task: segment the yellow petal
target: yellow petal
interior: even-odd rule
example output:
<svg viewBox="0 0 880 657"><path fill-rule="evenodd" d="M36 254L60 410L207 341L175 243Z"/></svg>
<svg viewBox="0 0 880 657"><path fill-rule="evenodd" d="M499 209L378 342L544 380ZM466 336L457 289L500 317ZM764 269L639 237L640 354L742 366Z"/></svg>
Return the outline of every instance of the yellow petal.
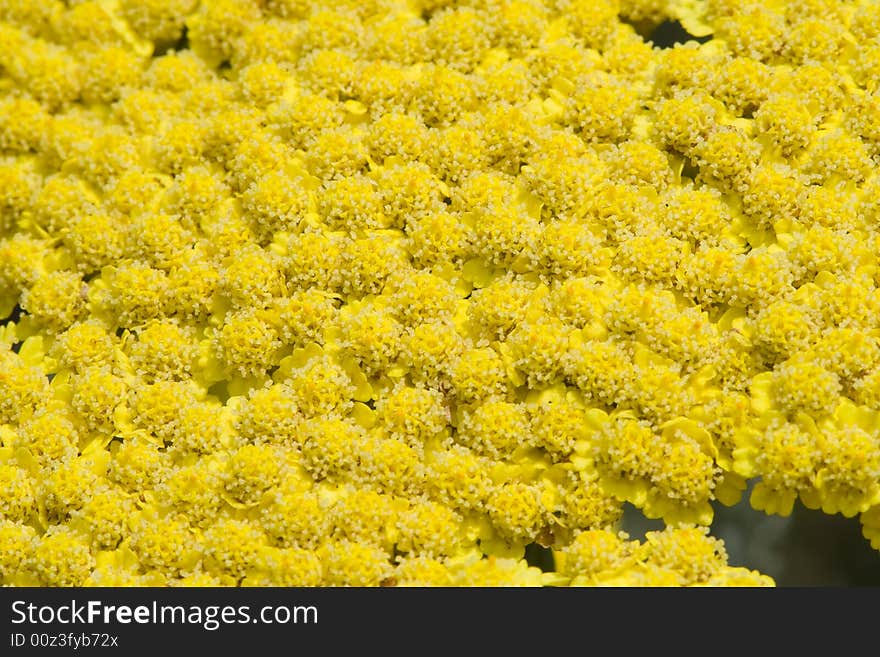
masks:
<svg viewBox="0 0 880 657"><path fill-rule="evenodd" d="M372 428L376 423L376 414L370 407L365 404L357 401L353 406L350 415L359 425L366 429Z"/></svg>
<svg viewBox="0 0 880 657"><path fill-rule="evenodd" d="M751 394L751 404L753 409L758 413L765 413L772 410L775 405L771 397L772 381L772 372L765 372L753 377L750 388Z"/></svg>
<svg viewBox="0 0 880 657"><path fill-rule="evenodd" d="M462 268L462 275L465 280L471 282L477 288L482 288L487 286L492 280L495 274L493 269L487 266L482 259L476 258L466 261Z"/></svg>
<svg viewBox="0 0 880 657"><path fill-rule="evenodd" d="M735 505L740 501L747 486L745 478L733 472L726 472L716 486L714 493L717 500L726 506L730 507Z"/></svg>

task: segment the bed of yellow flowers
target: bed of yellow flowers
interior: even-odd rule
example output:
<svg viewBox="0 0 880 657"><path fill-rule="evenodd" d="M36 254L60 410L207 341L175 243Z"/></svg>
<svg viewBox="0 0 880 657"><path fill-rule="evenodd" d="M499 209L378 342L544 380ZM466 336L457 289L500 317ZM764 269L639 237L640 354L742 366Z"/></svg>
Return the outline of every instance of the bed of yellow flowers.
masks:
<svg viewBox="0 0 880 657"><path fill-rule="evenodd" d="M861 519L865 538L880 550L880 6L869 0L0 0L0 583L15 585L478 585L773 585L772 578L728 561L723 542L711 535L714 504L737 504L751 481L750 504L759 511L787 516L795 505ZM666 526L637 541L618 531L625 503ZM645 38L655 26L672 19L701 39L661 49ZM554 569L545 573L523 557L532 543L552 550Z"/></svg>

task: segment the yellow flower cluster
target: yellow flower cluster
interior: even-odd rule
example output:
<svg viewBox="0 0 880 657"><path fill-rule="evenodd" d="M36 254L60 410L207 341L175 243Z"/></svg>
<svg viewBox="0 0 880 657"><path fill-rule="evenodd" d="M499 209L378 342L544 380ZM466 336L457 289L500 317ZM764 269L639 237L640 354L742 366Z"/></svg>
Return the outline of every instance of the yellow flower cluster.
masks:
<svg viewBox="0 0 880 657"><path fill-rule="evenodd" d="M723 542L708 535L708 529L691 526L682 526L648 533L644 542L631 540L624 534L617 534L606 529L583 531L558 554L559 580L571 586L744 586L752 587L773 586L773 579L746 568L729 566Z"/></svg>
<svg viewBox="0 0 880 657"><path fill-rule="evenodd" d="M729 564L722 542L709 535L714 503L735 504L753 479L752 506L787 515L798 498L806 507L862 518L865 535L880 549L880 202L880 9L875 1L597 0L80 0L0 1L0 585L765 585L772 579ZM625 502L668 525L639 543L617 533ZM677 20L701 40L658 49L645 36L663 20ZM523 558L530 544L552 549L556 571L543 572Z"/></svg>

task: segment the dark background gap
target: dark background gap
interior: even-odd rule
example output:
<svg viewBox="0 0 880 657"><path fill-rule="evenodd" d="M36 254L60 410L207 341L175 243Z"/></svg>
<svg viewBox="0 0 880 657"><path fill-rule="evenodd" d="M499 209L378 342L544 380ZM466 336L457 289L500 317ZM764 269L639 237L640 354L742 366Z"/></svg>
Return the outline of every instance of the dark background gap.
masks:
<svg viewBox="0 0 880 657"><path fill-rule="evenodd" d="M660 24L644 37L646 41L652 42L654 46L665 49L674 47L677 44L681 44L690 41L695 41L699 43L705 43L711 40L712 36L697 37L689 34L679 21L667 20Z"/></svg>

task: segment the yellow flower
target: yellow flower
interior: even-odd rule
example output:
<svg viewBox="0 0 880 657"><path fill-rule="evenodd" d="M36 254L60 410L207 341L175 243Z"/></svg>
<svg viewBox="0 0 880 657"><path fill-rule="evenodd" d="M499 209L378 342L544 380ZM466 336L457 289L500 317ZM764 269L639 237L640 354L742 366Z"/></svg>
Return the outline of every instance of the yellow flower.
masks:
<svg viewBox="0 0 880 657"><path fill-rule="evenodd" d="M577 94L574 99L574 124L584 139L590 141L617 143L628 139L632 132L636 114L639 106L639 98L632 86L614 76L592 73L576 81Z"/></svg>
<svg viewBox="0 0 880 657"><path fill-rule="evenodd" d="M21 306L37 324L52 332L62 331L81 318L85 310L87 286L77 273L63 271L55 271L40 277L27 289L22 293Z"/></svg>
<svg viewBox="0 0 880 657"><path fill-rule="evenodd" d="M56 587L73 587L82 586L94 567L94 559L87 545L79 534L64 526L52 526L42 536L33 538L33 548L24 560L25 570L36 577L41 585Z"/></svg>
<svg viewBox="0 0 880 657"><path fill-rule="evenodd" d="M806 349L814 338L819 329L817 318L801 304L785 300L779 300L762 309L753 320L753 330L752 339L756 347L773 359L787 359Z"/></svg>
<svg viewBox="0 0 880 657"><path fill-rule="evenodd" d="M430 127L450 126L464 114L475 109L478 101L477 79L445 65L432 63L424 68L416 82L414 100L421 119Z"/></svg>
<svg viewBox="0 0 880 657"><path fill-rule="evenodd" d="M201 391L190 382L184 382L159 380L151 384L142 384L132 390L131 398L132 420L135 425L161 438L170 436L172 430L171 426L175 421L182 410L197 403Z"/></svg>
<svg viewBox="0 0 880 657"><path fill-rule="evenodd" d="M33 283L41 274L45 273L44 264L50 254L49 244L44 240L31 237L25 234L16 234L12 236L0 238L0 283L0 287L4 292L13 291L18 295L25 286Z"/></svg>
<svg viewBox="0 0 880 657"><path fill-rule="evenodd" d="M737 432L736 438L737 446L733 452L733 468L736 473L748 478L760 475L761 479L753 489L750 501L753 507L769 514L789 515L799 494L809 496L813 487L812 483L818 464L815 458L818 440L815 425L809 417L802 414L797 417L796 423L790 423L778 414L768 413L763 416L756 427L746 427Z"/></svg>
<svg viewBox="0 0 880 657"><path fill-rule="evenodd" d="M21 423L18 433L17 446L27 450L41 468L51 469L77 456L80 434L75 422L75 418L62 406L45 404ZM46 382L41 375L41 381Z"/></svg>
<svg viewBox="0 0 880 657"><path fill-rule="evenodd" d="M247 521L221 519L203 532L203 562L208 572L221 576L227 575L239 582L257 565L261 548L266 544L266 537L260 529Z"/></svg>
<svg viewBox="0 0 880 657"><path fill-rule="evenodd" d="M572 329L560 321L552 319L545 319L532 323L527 320L521 323L507 336L507 340L501 345L502 355L510 366L519 372L512 377L516 381L520 376L520 372L524 374L530 388L552 384L560 380Z"/></svg>
<svg viewBox="0 0 880 657"><path fill-rule="evenodd" d="M101 451L91 456L79 456L59 465L46 475L40 486L40 495L43 508L49 522L53 524L65 523L71 513L84 505L91 495L99 493L102 486L102 478L107 468L108 456L107 452Z"/></svg>
<svg viewBox="0 0 880 657"><path fill-rule="evenodd" d="M257 556L248 575L242 581L242 586L287 586L312 587L322 585L323 567L319 558L313 551L296 548L264 548Z"/></svg>
<svg viewBox="0 0 880 657"><path fill-rule="evenodd" d="M455 554L461 541L461 518L453 511L439 503L427 501L414 503L412 507L398 515L396 528L399 533L396 549L410 557L438 557Z"/></svg>
<svg viewBox="0 0 880 657"><path fill-rule="evenodd" d="M245 98L258 106L264 106L269 104L282 94L289 79L289 73L276 62L268 61L258 61L242 68L239 74L239 79Z"/></svg>
<svg viewBox="0 0 880 657"><path fill-rule="evenodd" d="M525 559L519 558L490 556L482 558L472 552L447 561L447 567L453 574L454 586L481 587L534 587L543 586L546 578L540 569L527 563Z"/></svg>
<svg viewBox="0 0 880 657"><path fill-rule="evenodd" d="M169 450L176 455L193 454L215 454L222 450L230 448L237 443L237 436L233 433L231 412L223 405L210 401L192 402L177 409L176 415L169 426L161 432L164 440L168 445Z"/></svg>
<svg viewBox="0 0 880 657"><path fill-rule="evenodd" d="M27 97L16 97L6 96L0 104L0 147L5 151L17 151L26 152L36 148L40 142L41 133L47 131L49 118L46 112L39 102Z"/></svg>
<svg viewBox="0 0 880 657"><path fill-rule="evenodd" d="M345 268L346 274L342 283L342 291L355 297L365 294L376 294L382 291L388 278L394 273L406 269L407 257L404 247L404 235L398 230L378 230L376 231L365 231L364 236L349 241L342 251L341 267Z"/></svg>
<svg viewBox="0 0 880 657"><path fill-rule="evenodd" d="M395 313L388 305L375 301L362 303L353 302L346 305L340 313L340 346L358 362L369 375L376 375L383 373L391 374L399 356L403 327L394 317Z"/></svg>
<svg viewBox="0 0 880 657"><path fill-rule="evenodd" d="M81 95L83 101L89 104L101 104L108 105L119 99L127 89L139 87L143 70L143 53L135 52L128 48L117 45L108 45L84 49L83 62L91 73L83 79ZM96 26L93 22L88 26L92 35Z"/></svg>
<svg viewBox="0 0 880 657"><path fill-rule="evenodd" d="M283 97L277 105L269 106L269 116L273 129L282 137L289 140L294 146L303 147L324 130L340 125L343 120L343 113L336 102L316 94L302 92L291 98ZM240 140L246 134L237 129L226 137ZM218 130L223 128L218 125ZM239 121L245 118L245 114Z"/></svg>
<svg viewBox="0 0 880 657"><path fill-rule="evenodd" d="M101 550L112 550L129 537L131 526L131 519L135 512L134 498L118 489L108 488L93 493L83 506L71 513L71 526L91 537L93 548Z"/></svg>
<svg viewBox="0 0 880 657"><path fill-rule="evenodd" d="M458 308L458 296L455 288L451 283L440 276L426 271L413 271L390 276L383 293L383 297L387 296L388 307L394 309L398 318L404 326L415 326L423 322L436 321L450 321Z"/></svg>
<svg viewBox="0 0 880 657"><path fill-rule="evenodd" d="M153 569L170 577L174 577L183 571L191 569L198 561L200 554L200 541L187 522L181 516L167 516L159 518L143 515L135 520L130 538L132 550L143 567Z"/></svg>
<svg viewBox="0 0 880 657"><path fill-rule="evenodd" d="M0 360L3 364L0 374L0 419L5 424L28 419L35 412L44 412L43 405L49 396L49 386L44 373L37 368L26 364L17 355L10 351L2 350L0 354Z"/></svg>
<svg viewBox="0 0 880 657"><path fill-rule="evenodd" d="M479 509L485 502L494 486L487 471L488 461L466 447L456 445L446 449L431 451L425 458L425 486L429 495L445 503L455 509L465 510Z"/></svg>
<svg viewBox="0 0 880 657"><path fill-rule="evenodd" d="M616 526L623 514L623 507L622 503L606 494L595 475L582 472L569 471L560 488L561 505L558 521L562 528L552 528L551 533L555 536L557 532L564 536L566 532L577 535L580 531L611 528Z"/></svg>
<svg viewBox="0 0 880 657"><path fill-rule="evenodd" d="M365 171L368 161L368 152L364 143L365 133L362 129L343 124L339 127L325 130L312 139L308 145L306 164L310 173L316 177L325 181L339 177L349 177Z"/></svg>
<svg viewBox="0 0 880 657"><path fill-rule="evenodd" d="M467 72L473 69L482 58L494 37L495 25L489 21L484 13L469 7L448 7L433 14L427 28L426 35L427 54L429 59L451 68Z"/></svg>
<svg viewBox="0 0 880 657"><path fill-rule="evenodd" d="M11 232L12 225L20 220L24 212L38 203L46 187L38 191L41 180L33 172L22 166L18 165L13 161L8 163L4 160L0 160L0 180L3 184L3 190L0 194L0 206L3 210L3 217L0 229L3 233ZM61 203L61 207L65 208L65 203ZM62 210L66 216L67 211Z"/></svg>
<svg viewBox="0 0 880 657"><path fill-rule="evenodd" d="M191 464L172 467L166 479L155 488L156 505L166 514L181 514L190 523L200 528L204 528L213 524L226 503L222 496L222 464L215 458L201 458Z"/></svg>
<svg viewBox="0 0 880 657"><path fill-rule="evenodd" d="M140 495L152 490L158 485L165 481L171 472L172 462L169 454L151 441L137 437L124 440L121 444L114 442L111 446L111 459L107 473L108 479L117 483L127 492Z"/></svg>
<svg viewBox="0 0 880 657"><path fill-rule="evenodd" d="M220 273L198 250L183 254L182 259L171 269L168 279L167 299L169 314L183 320L204 320L209 313L216 308L216 293L219 286Z"/></svg>
<svg viewBox="0 0 880 657"><path fill-rule="evenodd" d="M210 214L211 210L229 194L229 190L217 172L205 166L200 165L186 168L177 176L172 184L165 190L162 198L165 210L170 214L180 216L183 223L187 226L203 225L203 216Z"/></svg>
<svg viewBox="0 0 880 657"><path fill-rule="evenodd" d="M751 388L752 392L753 408L760 413L778 409L792 414L802 410L818 414L830 411L836 404L841 388L837 375L827 369L817 360L812 359L807 355L797 354L791 358L775 367L773 371L760 374L753 379Z"/></svg>
<svg viewBox="0 0 880 657"><path fill-rule="evenodd" d="M92 311L100 317L105 316L110 321L124 327L136 326L159 316L164 309L168 285L167 275L163 271L154 268L142 261L131 261L123 260L119 265L106 267L102 270L100 278L96 279L89 287L89 300Z"/></svg>
<svg viewBox="0 0 880 657"><path fill-rule="evenodd" d="M414 382L434 387L444 385L448 379L451 366L463 348L463 339L454 329L453 324L441 321L433 321L418 325L406 334L403 339L403 348L401 357L405 365L410 366L410 375Z"/></svg>
<svg viewBox="0 0 880 657"><path fill-rule="evenodd" d="M313 552L315 547L324 539L329 528L325 505L315 493L292 490L280 490L272 495L271 501L261 512L260 516L262 525L269 536L280 545L284 547L296 547Z"/></svg>
<svg viewBox="0 0 880 657"><path fill-rule="evenodd" d="M415 10L390 11L384 15L379 14L372 17L370 28L363 33L364 50L370 57L371 61L368 67L374 64L384 66L386 61L396 64L408 65L425 58L425 43L426 27L425 22ZM364 76L368 81L372 76L364 70ZM363 7L369 3L357 3L357 7ZM290 3L297 0L282 0Z"/></svg>
<svg viewBox="0 0 880 657"><path fill-rule="evenodd" d="M235 47L230 64L234 70L241 71L250 66L265 64L271 65L278 64L284 71L286 75L301 53L303 32L298 23L282 20L274 20L268 18L256 23L250 23L246 32L236 40ZM284 87L285 92L290 86L291 78L287 77ZM278 83L277 79L272 81L265 80L270 87ZM272 102L276 96L266 99L266 102Z"/></svg>
<svg viewBox="0 0 880 657"><path fill-rule="evenodd" d="M401 112L393 111L381 115L369 125L366 139L371 158L381 164L386 158L397 156L408 162L421 159L427 146L430 132L416 117Z"/></svg>
<svg viewBox="0 0 880 657"><path fill-rule="evenodd" d="M395 568L392 578L396 586L406 587L453 586L452 574L441 560L422 556L401 558Z"/></svg>
<svg viewBox="0 0 880 657"><path fill-rule="evenodd" d="M809 62L834 61L843 56L848 44L852 37L847 34L844 26L839 23L810 17L801 17L791 28L786 38L785 56L796 62Z"/></svg>
<svg viewBox="0 0 880 657"><path fill-rule="evenodd" d="M519 552L519 547L533 542L549 523L549 511L546 507L539 487L515 481L499 485L490 495L486 503L489 517L495 530L505 545L499 548L493 547L491 539L482 541L482 547L488 554L492 554L494 549L498 549L502 554L510 551Z"/></svg>
<svg viewBox="0 0 880 657"><path fill-rule="evenodd" d="M344 539L325 542L319 549L319 554L323 567L324 578L321 584L329 586L378 586L390 576L393 571L387 552L371 544L364 544Z"/></svg>
<svg viewBox="0 0 880 657"><path fill-rule="evenodd" d="M601 273L609 266L611 258L610 250L602 246L603 242L601 233L592 226L580 220L570 219L563 219L545 226L542 232L537 255L541 260L542 266L555 276L582 276Z"/></svg>
<svg viewBox="0 0 880 657"><path fill-rule="evenodd" d="M807 161L806 172L826 186L845 181L863 182L873 171L873 164L867 147L862 140L841 129L820 131L813 146L806 154Z"/></svg>
<svg viewBox="0 0 880 657"><path fill-rule="evenodd" d="M306 289L313 286L326 291L339 289L342 285L342 249L344 245L344 237L338 233L316 232L307 231L299 234L291 235L287 247L285 260L287 279L291 285Z"/></svg>
<svg viewBox="0 0 880 657"><path fill-rule="evenodd" d="M326 479L342 479L353 470L357 462L357 454L360 447L364 445L366 437L362 427L351 421L343 419L325 419L313 418L302 425L300 436L302 444L302 465L315 481Z"/></svg>
<svg viewBox="0 0 880 657"><path fill-rule="evenodd" d="M604 577L612 576L631 567L637 560L636 546L624 536L605 529L596 529L580 532L569 545L553 554L559 562L558 573L571 579L574 586L598 582Z"/></svg>
<svg viewBox="0 0 880 657"><path fill-rule="evenodd" d="M422 479L419 446L412 447L405 442L394 438L387 438L378 433L374 433L361 445L362 453L357 469L352 476L352 480L358 483L386 493L402 495L411 494L421 488Z"/></svg>
<svg viewBox="0 0 880 657"><path fill-rule="evenodd" d="M784 43L787 26L781 13L772 9L768 10L763 6L756 3L748 5L743 11L733 11L719 17L717 30L718 36L726 40L732 52L737 56L748 57L760 61L772 61L780 55Z"/></svg>
<svg viewBox="0 0 880 657"><path fill-rule="evenodd" d="M387 215L379 185L373 178L360 174L348 177L344 177L326 181L318 192L317 205L320 214L333 230L368 230L385 229L391 227L394 218ZM294 199L284 204L287 212L296 213L303 213L301 199ZM284 181L285 188L289 189Z"/></svg>
<svg viewBox="0 0 880 657"><path fill-rule="evenodd" d="M3 517L10 522L21 523L25 524L33 520L37 511L36 483L27 470L10 463L2 463L0 469L0 507Z"/></svg>
<svg viewBox="0 0 880 657"><path fill-rule="evenodd" d="M717 570L706 582L706 586L729 587L739 586L746 587L771 587L776 585L775 581L770 577L748 568L725 566Z"/></svg>
<svg viewBox="0 0 880 657"><path fill-rule="evenodd" d="M788 156L808 147L811 143L817 130L812 117L807 109L794 98L779 95L771 97L761 104L755 115L755 120L760 132L759 139L768 143L784 156Z"/></svg>
<svg viewBox="0 0 880 657"><path fill-rule="evenodd" d="M761 153L761 146L741 130L735 127L722 126L707 137L693 149L697 165L700 169L699 179L713 183L715 187L725 192L730 192L744 188L751 173L758 163Z"/></svg>
<svg viewBox="0 0 880 657"><path fill-rule="evenodd" d="M474 291L471 295L471 302L468 306L468 314L470 319L482 333L491 339L504 338L525 316L528 302L534 291L534 286L522 278L509 276L496 279L487 286Z"/></svg>
<svg viewBox="0 0 880 657"><path fill-rule="evenodd" d="M396 520L404 508L396 497L368 489L358 488L349 485L336 490L329 499L326 513L329 531L335 538L354 541L364 545L375 545L389 551L397 540Z"/></svg>
<svg viewBox="0 0 880 657"><path fill-rule="evenodd" d="M249 309L227 314L221 328L212 332L209 337L213 353L228 375L244 377L259 377L266 374L267 370L280 362L282 344L276 328L260 313L251 306Z"/></svg>
<svg viewBox="0 0 880 657"><path fill-rule="evenodd" d="M720 66L720 76L708 82L714 85L714 92L736 116L747 116L758 110L764 110L766 103L767 89L770 85L773 70L765 64L746 57L733 57Z"/></svg>
<svg viewBox="0 0 880 657"><path fill-rule="evenodd" d="M614 148L607 151L604 155L609 164L609 175L614 182L630 185L649 185L659 191L668 189L675 190L669 187L673 180L673 173L670 167L668 156L654 145L646 142L634 139L619 144Z"/></svg>
<svg viewBox="0 0 880 657"><path fill-rule="evenodd" d="M557 384L538 394L532 393L527 400L527 407L530 417L530 428L535 437L536 444L546 450L554 460L563 461L579 445L588 440L593 430L598 429L601 425L601 415L594 409L589 409L582 396L576 391Z"/></svg>
<svg viewBox="0 0 880 657"><path fill-rule="evenodd" d="M378 421L390 437L401 440L415 449L420 450L428 443L444 434L450 420L450 411L442 395L437 391L425 388L400 385L381 397L376 404Z"/></svg>
<svg viewBox="0 0 880 657"><path fill-rule="evenodd" d="M319 6L310 12L306 21L303 47L308 50L319 49L345 48L359 39L362 28L360 18L353 12L347 11L341 6L339 11L324 8Z"/></svg>
<svg viewBox="0 0 880 657"><path fill-rule="evenodd" d="M21 524L3 517L0 521L0 562L0 583L7 585L16 584L20 582L28 584L26 572L26 565L32 553L32 545L36 538L36 530L28 524Z"/></svg>
<svg viewBox="0 0 880 657"><path fill-rule="evenodd" d="M261 502L265 494L280 483L283 469L279 457L283 458L283 451L264 445L255 445L245 444L231 455L226 465L224 490L236 503L248 506L255 505Z"/></svg>
<svg viewBox="0 0 880 657"><path fill-rule="evenodd" d="M302 355L296 352L292 357L294 367L287 372L287 380L292 390L298 409L307 417L326 415L334 411L342 413L349 409L358 391L347 370L332 356L318 349L311 350L307 347Z"/></svg>
<svg viewBox="0 0 880 657"><path fill-rule="evenodd" d="M685 154L689 153L718 126L719 116L724 110L722 104L703 91L676 92L672 97L658 104L656 120L653 124L660 142Z"/></svg>
<svg viewBox="0 0 880 657"><path fill-rule="evenodd" d="M723 541L709 536L707 527L695 527L691 526L646 533L646 540L641 549L650 563L676 572L682 586L688 586L706 582L727 564L727 554Z"/></svg>
<svg viewBox="0 0 880 657"><path fill-rule="evenodd" d="M68 49L40 38L24 37L20 42L14 45L5 67L9 76L27 90L33 98L50 110L56 110L75 100L80 93L83 76L82 66Z"/></svg>
<svg viewBox="0 0 880 657"><path fill-rule="evenodd" d="M190 327L180 325L177 321L151 321L136 334L136 340L128 340L131 344L128 348L130 361L137 375L149 383L155 380L182 380L191 375L197 354L195 331Z"/></svg>
<svg viewBox="0 0 880 657"><path fill-rule="evenodd" d="M564 373L590 399L595 399L606 404L616 403L624 388L634 375L630 354L623 344L613 340L591 340L582 338L575 341L564 363Z"/></svg>
<svg viewBox="0 0 880 657"><path fill-rule="evenodd" d="M835 408L833 416L819 423L821 459L814 480L822 510L826 513L841 513L848 518L866 511L880 500L880 486L877 482L876 472L880 465L880 444L877 437L877 430L880 425L876 411L844 401ZM816 505L814 500L809 500L804 503L812 507Z"/></svg>
<svg viewBox="0 0 880 657"><path fill-rule="evenodd" d="M560 4L566 12L567 22L573 34L582 40L587 47L600 49L610 37L616 24L616 16L620 6L618 0L602 0L598 2L586 5L568 0Z"/></svg>
<svg viewBox="0 0 880 657"><path fill-rule="evenodd" d="M462 402L469 403L495 396L503 396L508 387L508 374L503 360L496 350L488 347L467 349L463 351L453 365L450 375L452 385L457 396Z"/></svg>
<svg viewBox="0 0 880 657"><path fill-rule="evenodd" d="M284 162L293 158L293 151L273 134L264 129L257 128L247 139L239 130L248 130L248 116L245 115L233 124L228 123L234 117L224 117L227 121L224 127L218 126L208 129L206 148L211 148L211 141L218 142L229 139L229 151L223 158L229 171L229 181L234 189L242 192L269 172ZM225 129L232 134L211 134L212 129L219 132ZM216 146L223 146L222 142Z"/></svg>
<svg viewBox="0 0 880 657"><path fill-rule="evenodd" d="M516 451L531 446L532 440L529 434L529 423L525 405L499 400L488 399L472 409L465 409L457 428L456 442L470 448L479 453L492 458L503 459L512 456Z"/></svg>
<svg viewBox="0 0 880 657"><path fill-rule="evenodd" d="M187 17L186 24L193 49L200 57L215 64L227 57L233 52L233 41L243 34L247 25L259 17L259 6L251 0L219 0L219 1L200 6L198 11Z"/></svg>
<svg viewBox="0 0 880 657"><path fill-rule="evenodd" d="M295 439L300 416L296 412L296 402L293 391L288 384L275 384L268 387L250 389L247 398L238 398L234 403L231 398L227 405L233 408L235 413L234 424L235 428L245 440L256 443L267 442L271 444L290 445Z"/></svg>
<svg viewBox="0 0 880 657"><path fill-rule="evenodd" d="M658 232L644 232L633 236L619 247L610 269L624 279L669 285L675 279L678 267L690 250L687 242L674 237L670 237Z"/></svg>

